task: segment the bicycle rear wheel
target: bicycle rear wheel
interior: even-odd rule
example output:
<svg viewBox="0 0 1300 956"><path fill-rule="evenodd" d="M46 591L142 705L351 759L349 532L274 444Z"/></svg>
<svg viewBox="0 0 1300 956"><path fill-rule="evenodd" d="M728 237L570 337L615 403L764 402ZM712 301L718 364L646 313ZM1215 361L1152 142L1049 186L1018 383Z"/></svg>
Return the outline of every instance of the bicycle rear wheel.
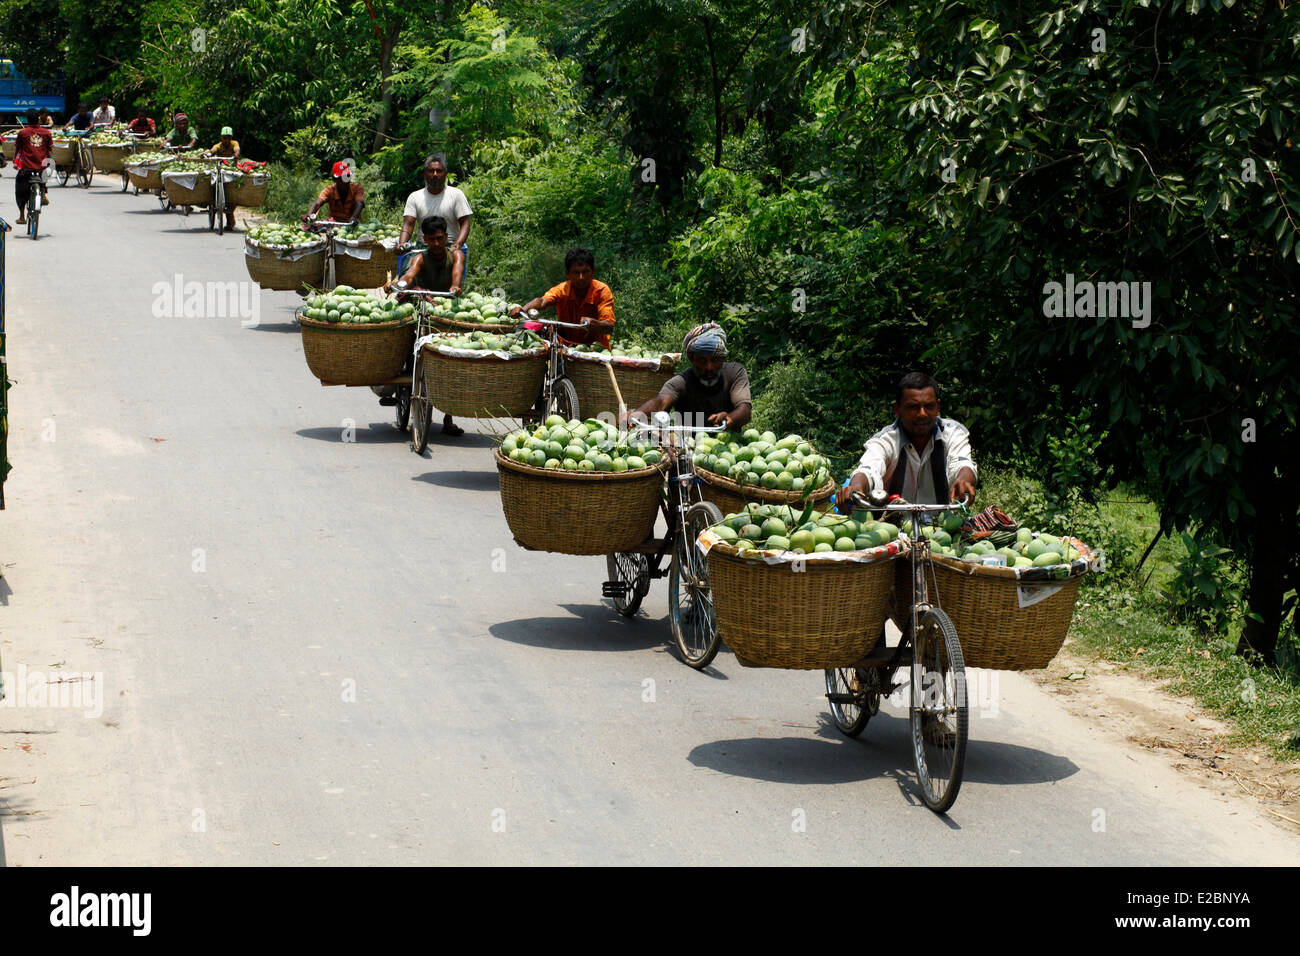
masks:
<svg viewBox="0 0 1300 956"><path fill-rule="evenodd" d="M847 736L855 738L864 730L871 717L879 712L881 682L880 671L875 668L850 668L825 669L826 694L833 719L838 729Z"/></svg>
<svg viewBox="0 0 1300 956"><path fill-rule="evenodd" d="M943 814L953 805L961 785L968 731L967 688L963 656L955 627L942 608L930 608L922 618L913 646L910 719L914 757L923 800L932 811Z"/></svg>
<svg viewBox="0 0 1300 956"><path fill-rule="evenodd" d="M615 609L622 615L628 617L634 616L649 588L650 574L648 556L635 552L607 554L607 572L609 582L622 586L612 599Z"/></svg>
<svg viewBox="0 0 1300 956"><path fill-rule="evenodd" d="M702 669L711 663L720 648L720 640L708 577L707 560L696 546L696 538L708 527L722 520L721 511L710 502L699 502L690 506L685 515L684 527L678 531L669 578L669 600L671 629L683 662L696 669Z"/></svg>

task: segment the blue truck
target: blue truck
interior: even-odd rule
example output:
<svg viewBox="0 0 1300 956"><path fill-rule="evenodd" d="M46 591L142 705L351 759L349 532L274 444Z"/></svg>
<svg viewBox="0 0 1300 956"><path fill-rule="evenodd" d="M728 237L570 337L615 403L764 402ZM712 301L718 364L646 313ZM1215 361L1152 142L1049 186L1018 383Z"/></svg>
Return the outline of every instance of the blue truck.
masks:
<svg viewBox="0 0 1300 956"><path fill-rule="evenodd" d="M58 115L66 115L65 89L63 79L33 80L23 75L10 59L0 59L0 115L22 115L30 108L45 108Z"/></svg>

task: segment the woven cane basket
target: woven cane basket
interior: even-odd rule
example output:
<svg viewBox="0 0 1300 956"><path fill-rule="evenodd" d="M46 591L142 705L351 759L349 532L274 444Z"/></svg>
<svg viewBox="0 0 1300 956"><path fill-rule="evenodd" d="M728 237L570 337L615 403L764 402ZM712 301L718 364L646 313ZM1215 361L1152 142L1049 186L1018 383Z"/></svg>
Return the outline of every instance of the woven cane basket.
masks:
<svg viewBox="0 0 1300 956"><path fill-rule="evenodd" d="M766 564L762 559L741 557L734 547L724 542L713 545L707 556L710 585L719 633L743 666L800 669L826 669L852 666L866 656L881 632L893 583L893 568L904 547L870 562L817 560L811 557L800 563Z"/></svg>
<svg viewBox="0 0 1300 956"><path fill-rule="evenodd" d="M152 165L133 165L129 163L125 166L130 184L140 190L163 189L163 182L161 174L167 163L163 163Z"/></svg>
<svg viewBox="0 0 1300 956"><path fill-rule="evenodd" d="M703 500L713 502L724 515L742 511L750 501L777 504L788 504L792 507L798 507L807 491L796 492L768 489L752 484L741 485L730 479L697 466L696 470L703 483L700 488ZM812 494L811 499L817 512L826 512L831 506L831 499L837 486L832 479Z"/></svg>
<svg viewBox="0 0 1300 956"><path fill-rule="evenodd" d="M334 258L335 277L338 284L348 285L360 289L376 288L383 285L390 273L396 278L397 272L397 254L395 250L385 248L379 243L370 244L371 254L369 259L362 259L352 256L341 250L337 251Z"/></svg>
<svg viewBox="0 0 1300 956"><path fill-rule="evenodd" d="M213 183L205 174L164 172L162 174L163 187L172 205L205 206L211 204L213 199ZM186 177L197 176L193 187L187 187L179 181L180 177Z"/></svg>
<svg viewBox="0 0 1300 956"><path fill-rule="evenodd" d="M264 177L262 183L255 182L253 174L246 174L240 179L227 183L225 187L226 199L229 204L244 207L261 207L265 202L270 183Z"/></svg>
<svg viewBox="0 0 1300 956"><path fill-rule="evenodd" d="M515 541L527 549L574 555L598 555L633 550L652 535L663 485L663 472L658 465L626 472L583 472L539 469L513 462L497 449L493 454L499 473L501 501L506 520Z"/></svg>
<svg viewBox="0 0 1300 956"><path fill-rule="evenodd" d="M580 406L586 416L594 417L603 412L615 414L619 411L618 401L604 362L570 359L565 361L565 374L575 385ZM620 365L615 359L612 368L627 408L632 411L658 395L664 384L677 373L671 366L655 369Z"/></svg>
<svg viewBox="0 0 1300 956"><path fill-rule="evenodd" d="M287 291L297 291L307 285L319 285L323 273L325 250L323 241L318 249L298 259L285 258L272 249L246 240L245 264L251 279L264 289ZM258 255L248 255L249 250L256 251Z"/></svg>
<svg viewBox="0 0 1300 956"><path fill-rule="evenodd" d="M58 166L70 166L75 164L76 160L76 147L75 142L54 140L51 147L51 155Z"/></svg>
<svg viewBox="0 0 1300 956"><path fill-rule="evenodd" d="M356 386L386 384L400 373L414 345L415 324L409 320L373 324L367 323L334 323L315 320L299 313L297 317L301 328L304 355L310 370L323 384Z"/></svg>
<svg viewBox="0 0 1300 956"><path fill-rule="evenodd" d="M0 145L0 150L7 161L12 161L16 155L16 139L12 137L6 137Z"/></svg>
<svg viewBox="0 0 1300 956"><path fill-rule="evenodd" d="M121 172L128 158L134 154L134 145L130 143L104 144L90 146L94 167L99 171L107 173Z"/></svg>
<svg viewBox="0 0 1300 956"><path fill-rule="evenodd" d="M933 554L938 603L954 623L967 667L1006 670L1030 670L1046 667L1059 651L1067 635L1083 573L1076 568L1070 577L1059 579L1020 580L1011 569L978 565ZM905 623L912 595L910 564L899 561L890 614L900 629ZM1019 590L1023 586L1030 595L1039 590L1053 590L1050 596L1021 608Z"/></svg>
<svg viewBox="0 0 1300 956"><path fill-rule="evenodd" d="M459 417L478 418L521 417L533 407L540 393L548 364L545 349L536 355L508 360L489 355L477 358L448 356L427 345L422 349L423 365L428 401L443 413Z"/></svg>

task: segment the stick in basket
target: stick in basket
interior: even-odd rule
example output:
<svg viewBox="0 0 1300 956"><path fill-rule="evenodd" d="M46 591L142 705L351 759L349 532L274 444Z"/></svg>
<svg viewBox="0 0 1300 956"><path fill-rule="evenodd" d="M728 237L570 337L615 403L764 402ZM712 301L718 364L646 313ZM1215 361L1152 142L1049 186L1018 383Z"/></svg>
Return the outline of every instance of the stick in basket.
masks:
<svg viewBox="0 0 1300 956"><path fill-rule="evenodd" d="M623 398L612 367L612 362L605 365L611 380L618 403L619 409L619 416L618 421L624 421L627 411L626 403Z"/></svg>

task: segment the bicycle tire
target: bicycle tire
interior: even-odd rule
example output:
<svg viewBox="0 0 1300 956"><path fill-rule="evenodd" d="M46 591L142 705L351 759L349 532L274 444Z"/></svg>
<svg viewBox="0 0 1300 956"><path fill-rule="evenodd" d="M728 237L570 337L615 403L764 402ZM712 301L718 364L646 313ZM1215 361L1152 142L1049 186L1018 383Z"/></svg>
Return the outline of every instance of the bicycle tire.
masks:
<svg viewBox="0 0 1300 956"><path fill-rule="evenodd" d="M880 694L879 670L875 668L864 669L851 667L824 670L828 701L834 723L841 732L852 739L858 737L866 727L871 717L879 712ZM855 699L852 703L835 699L850 695Z"/></svg>
<svg viewBox="0 0 1300 956"><path fill-rule="evenodd" d="M914 641L911 680L910 724L914 757L923 801L934 813L943 814L953 805L961 786L968 731L967 690L964 661L956 629L948 615L940 608L930 608L923 616Z"/></svg>
<svg viewBox="0 0 1300 956"><path fill-rule="evenodd" d="M543 412L542 416L543 420L553 414L561 416L567 421L579 418L579 404L576 388L570 379L563 377L554 380L551 398Z"/></svg>
<svg viewBox="0 0 1300 956"><path fill-rule="evenodd" d="M427 398L423 372L423 356L416 356L413 373L413 384L410 401L411 450L421 456L427 447L429 435L432 428L432 408Z"/></svg>
<svg viewBox="0 0 1300 956"><path fill-rule="evenodd" d="M714 660L721 644L708 579L706 558L695 545L699 534L706 528L723 520L720 510L710 502L697 502L689 507L683 520L684 527L678 530L669 577L670 625L677 648L684 663L696 669L704 669ZM689 604L684 603L684 598L689 598Z"/></svg>
<svg viewBox="0 0 1300 956"><path fill-rule="evenodd" d="M646 555L635 552L624 552L606 555L608 580L626 585L627 589L623 597L612 598L615 609L623 616L630 617L634 616L649 588L649 561Z"/></svg>

